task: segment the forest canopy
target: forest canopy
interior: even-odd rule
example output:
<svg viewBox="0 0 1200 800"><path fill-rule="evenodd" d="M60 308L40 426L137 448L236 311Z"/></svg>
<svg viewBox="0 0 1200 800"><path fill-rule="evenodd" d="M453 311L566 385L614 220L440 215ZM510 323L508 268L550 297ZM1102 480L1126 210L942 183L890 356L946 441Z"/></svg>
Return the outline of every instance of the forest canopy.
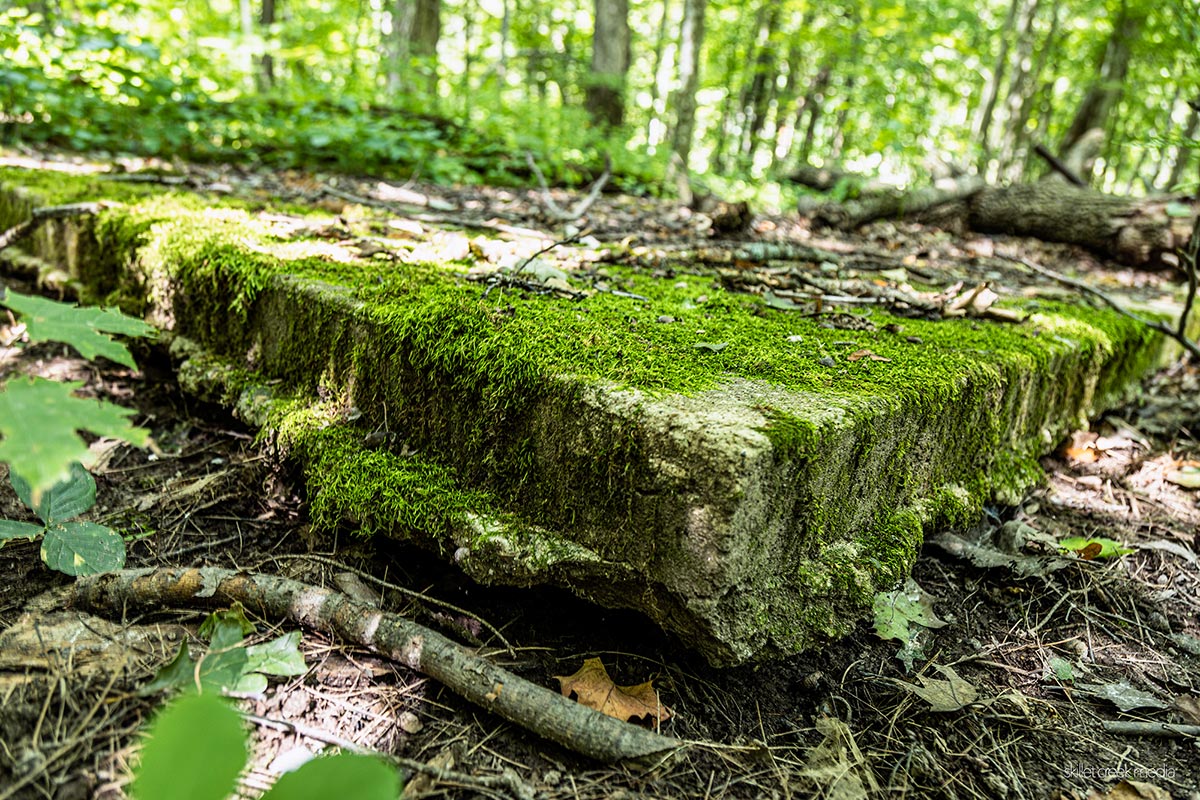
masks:
<svg viewBox="0 0 1200 800"><path fill-rule="evenodd" d="M1099 150L1090 175L1095 187L1116 192L1193 191L1197 186L1200 103L1200 2L1196 0L989 0L877 0L854 2L687 0L222 0L207 2L50 0L0 7L0 135L3 141L162 157L337 169L452 182L529 182L528 151L554 182L589 182L611 156L616 186L627 191L658 192L673 162L742 192L806 166L835 166L904 183L923 180L949 165L1000 182L1031 180L1047 170L1034 146L1061 154L1092 132Z"/></svg>

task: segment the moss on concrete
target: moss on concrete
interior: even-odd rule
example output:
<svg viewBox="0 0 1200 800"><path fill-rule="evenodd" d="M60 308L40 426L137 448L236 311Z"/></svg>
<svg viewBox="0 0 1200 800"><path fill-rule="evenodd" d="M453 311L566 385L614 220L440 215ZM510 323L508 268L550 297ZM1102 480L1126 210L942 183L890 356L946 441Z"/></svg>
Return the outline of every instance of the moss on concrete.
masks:
<svg viewBox="0 0 1200 800"><path fill-rule="evenodd" d="M1093 409L1110 403L1158 357L1158 344L1146 328L1111 312L1061 304L1019 303L1033 315L1020 326L969 320L902 320L876 310L873 330L839 330L725 290L703 273L665 281L633 268L607 267L604 280L648 301L597 292L581 301L483 288L467 280L464 266L367 260L334 242L296 240L245 208L219 207L187 195L161 194L104 211L90 233L105 254L107 278L91 281L211 353L217 362L193 355L192 383L223 382L221 401L274 414L268 425L305 463L315 526L350 521L360 532L405 535L460 559L481 580L559 580L603 602L639 607L720 663L801 649L844 631L876 590L902 579L916 558L925 526L970 522L989 496L1014 499L1041 475L1036 460ZM423 457L363 447L364 433L378 428ZM281 406L253 388L269 382L274 390L314 399ZM365 429L338 417L359 408ZM887 361L848 358L864 347Z"/></svg>

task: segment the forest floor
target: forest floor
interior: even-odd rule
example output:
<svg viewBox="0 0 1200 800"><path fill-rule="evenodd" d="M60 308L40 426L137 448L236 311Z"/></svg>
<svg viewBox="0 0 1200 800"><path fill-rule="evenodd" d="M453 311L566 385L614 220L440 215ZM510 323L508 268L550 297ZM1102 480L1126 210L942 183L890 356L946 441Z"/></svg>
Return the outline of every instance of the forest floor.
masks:
<svg viewBox="0 0 1200 800"><path fill-rule="evenodd" d="M990 798L1200 798L1200 503L1195 468L1200 460L1200 368L1180 362L1148 378L1132 403L1103 416L1043 460L1047 479L1017 507L993 507L975 530L931 533L913 576L945 625L928 631L923 654L905 665L899 642L880 639L866 619L854 634L821 650L757 666L714 670L635 614L597 608L559 590L480 588L441 562L397 543L316 537L310 530L299 476L223 409L202 405L179 391L165 353L145 345L136 352L141 371L83 360L61 345L0 349L0 380L25 372L84 381L82 392L130 405L154 437L151 450L96 441L99 505L91 517L128 535L129 567L214 565L277 574L324 586L350 579L327 561L285 557L315 554L472 612L502 631L516 656L490 642L488 657L535 683L554 689L587 658L600 657L618 685L652 682L673 714L662 730L689 745L650 767L613 767L588 761L471 705L431 680L369 652L305 630L301 647L310 671L238 702L255 720L253 769L244 776L243 791L253 797L276 771L343 741L408 759L406 797L677 798L905 797ZM0 558L0 798L122 798L138 748L137 734L162 700L137 694L184 640L194 643L203 612L181 607L125 621L159 633L139 647L108 648L116 628L64 608L61 591L71 580L43 567L36 543L8 543ZM590 212L595 235L691 240L706 235L705 218L661 201L605 196ZM506 225L536 226L542 203L537 192L413 186L404 189ZM831 246L889 248L927 259L937 251L991 246L920 227L887 223ZM473 620L386 590L382 605L455 637L476 626ZM1110 558L1036 556L1042 536L1114 539L1130 550ZM312 191L308 176L216 176L209 170L199 181L262 184L257 190L277 196L285 184ZM1048 266L1091 261L1085 254L1021 242ZM792 218L755 219L762 235L814 235ZM32 519L5 481L0 482L0 518ZM1109 270L1108 281L1146 288L1170 277ZM281 633L278 620L257 620L264 635ZM371 191L362 181L348 189L356 197Z"/></svg>

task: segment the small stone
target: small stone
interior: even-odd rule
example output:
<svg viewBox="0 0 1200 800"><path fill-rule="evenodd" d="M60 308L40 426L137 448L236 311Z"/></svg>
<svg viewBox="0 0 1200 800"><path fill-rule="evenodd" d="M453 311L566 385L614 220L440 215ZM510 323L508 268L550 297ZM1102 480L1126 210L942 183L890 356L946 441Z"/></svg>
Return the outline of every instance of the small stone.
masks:
<svg viewBox="0 0 1200 800"><path fill-rule="evenodd" d="M402 730L409 734L415 734L419 732L423 729L423 723L414 713L407 711L399 713L398 721L399 725Z"/></svg>
<svg viewBox="0 0 1200 800"><path fill-rule="evenodd" d="M923 340L920 336L910 335L905 337L909 343L918 344L923 344Z"/></svg>
<svg viewBox="0 0 1200 800"><path fill-rule="evenodd" d="M800 335L789 335L786 340L789 342L802 342L804 338Z"/></svg>
<svg viewBox="0 0 1200 800"><path fill-rule="evenodd" d="M675 318L671 316L667 315L662 315L657 318L656 322L664 324L667 324L675 322Z"/></svg>
<svg viewBox="0 0 1200 800"><path fill-rule="evenodd" d="M826 367L834 367L836 364L835 360L832 357L826 356L818 360L819 364Z"/></svg>

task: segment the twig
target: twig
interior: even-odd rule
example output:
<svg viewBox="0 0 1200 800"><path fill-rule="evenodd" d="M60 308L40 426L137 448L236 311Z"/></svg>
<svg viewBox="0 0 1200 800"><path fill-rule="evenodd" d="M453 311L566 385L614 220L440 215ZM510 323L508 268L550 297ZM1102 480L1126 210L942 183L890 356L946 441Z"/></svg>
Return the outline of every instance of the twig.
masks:
<svg viewBox="0 0 1200 800"><path fill-rule="evenodd" d="M526 159L540 186L543 202L551 216L558 221L571 222L581 218L597 200L612 174L612 163L609 154L605 154L605 170L598 179L594 181L587 195L568 211L561 208L552 198L546 178L538 166L531 152L526 151Z"/></svg>
<svg viewBox="0 0 1200 800"><path fill-rule="evenodd" d="M504 647L512 658L516 659L516 651L499 630L478 615L452 604L379 578L369 573L341 563L333 559L311 554L301 554L299 555L278 555L271 557L276 560L291 560L296 559L313 561L350 572L375 584L413 598L467 617L476 621L493 635Z"/></svg>
<svg viewBox="0 0 1200 800"><path fill-rule="evenodd" d="M1044 145L1037 143L1034 148L1035 153L1042 158L1057 172L1069 182L1080 187L1087 187L1086 182L1079 177L1074 171L1059 159L1052 154Z"/></svg>
<svg viewBox="0 0 1200 800"><path fill-rule="evenodd" d="M1001 259L1021 264L1034 272L1091 295L1105 303L1119 313L1147 327L1173 339L1179 343L1194 357L1200 359L1200 346L1178 331L1157 320L1149 320L1127 309L1108 295L1084 282L1067 276L1036 264L1025 258L1003 255L997 255Z"/></svg>
<svg viewBox="0 0 1200 800"><path fill-rule="evenodd" d="M1200 737L1200 725L1192 725L1157 722L1117 721L1104 720L1102 724L1105 732L1122 735L1143 736L1152 736L1176 738Z"/></svg>
<svg viewBox="0 0 1200 800"><path fill-rule="evenodd" d="M1186 251L1181 254L1188 281L1188 289L1186 299L1178 321L1177 332L1179 337L1187 337L1187 321L1194 304L1197 292L1198 276L1198 261L1200 261L1200 215L1197 215L1190 237Z"/></svg>
<svg viewBox="0 0 1200 800"><path fill-rule="evenodd" d="M42 207L33 210L29 219L14 226L0 233L0 250L4 250L32 233L40 223L46 220L82 215L95 214L106 205L101 202L82 203Z"/></svg>
<svg viewBox="0 0 1200 800"><path fill-rule="evenodd" d="M394 613L386 613L338 592L275 576L208 567L197 569L126 570L80 578L69 593L71 605L119 615L138 609L158 609L175 606L219 606L237 602L266 617L285 618L314 629L324 631L388 657L438 681L472 703L585 756L605 762L642 761L682 747L683 742L607 716L524 679L459 646L445 636Z"/></svg>

